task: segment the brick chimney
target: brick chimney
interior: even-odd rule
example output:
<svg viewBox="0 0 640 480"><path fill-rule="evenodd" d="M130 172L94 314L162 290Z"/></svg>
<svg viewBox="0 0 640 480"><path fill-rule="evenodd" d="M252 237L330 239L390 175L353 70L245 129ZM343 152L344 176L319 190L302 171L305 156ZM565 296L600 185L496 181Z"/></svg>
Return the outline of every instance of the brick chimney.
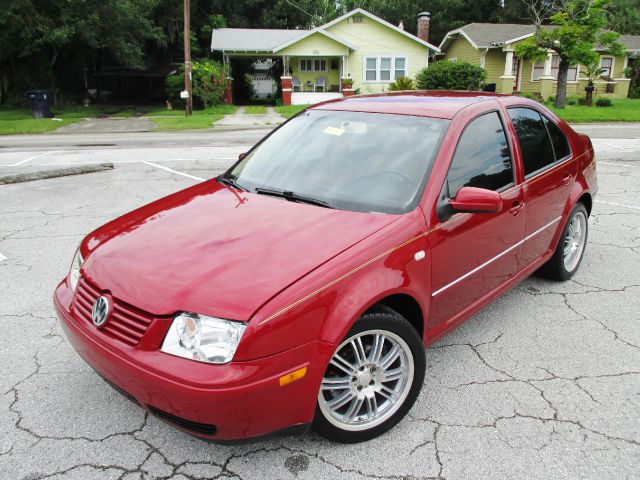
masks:
<svg viewBox="0 0 640 480"><path fill-rule="evenodd" d="M418 14L418 23L417 36L424 41L428 41L429 34L430 16L430 12L422 12Z"/></svg>

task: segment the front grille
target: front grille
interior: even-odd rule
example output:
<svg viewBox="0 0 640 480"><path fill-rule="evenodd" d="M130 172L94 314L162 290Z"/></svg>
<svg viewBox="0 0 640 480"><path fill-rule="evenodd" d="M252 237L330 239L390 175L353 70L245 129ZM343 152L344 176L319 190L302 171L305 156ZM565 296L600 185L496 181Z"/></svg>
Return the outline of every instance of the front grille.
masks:
<svg viewBox="0 0 640 480"><path fill-rule="evenodd" d="M152 413L163 420L192 432L211 436L216 434L217 429L216 425L210 424L205 424L187 420L169 413L163 411L148 404L148 407Z"/></svg>
<svg viewBox="0 0 640 480"><path fill-rule="evenodd" d="M131 346L137 345L147 330L153 319L150 314L127 304L113 297L113 310L110 315L108 321L100 329L103 333L124 343ZM92 323L92 309L95 302L98 297L104 293L100 289L90 283L85 278L80 278L76 290L73 303L73 306L79 318L84 321Z"/></svg>

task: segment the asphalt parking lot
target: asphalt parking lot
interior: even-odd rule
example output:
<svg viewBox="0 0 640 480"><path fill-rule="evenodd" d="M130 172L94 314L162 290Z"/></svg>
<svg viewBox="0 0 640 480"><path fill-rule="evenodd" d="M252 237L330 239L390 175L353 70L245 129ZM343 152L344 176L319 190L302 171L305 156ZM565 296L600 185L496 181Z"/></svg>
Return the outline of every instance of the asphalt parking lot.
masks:
<svg viewBox="0 0 640 480"><path fill-rule="evenodd" d="M0 479L63 479L220 478L264 479L279 478L457 478L639 478L640 459L640 126L595 126L579 128L592 135L597 154L600 189L590 221L590 237L581 269L569 283L554 283L531 277L426 351L427 371L424 388L408 418L386 435L367 443L347 446L327 442L312 433L232 446L215 445L193 438L146 414L103 382L68 345L54 315L51 298L55 285L66 273L79 240L97 226L132 209L219 173L266 132L262 131L175 134L63 135L0 138L0 172L99 162L115 163L111 171L0 186Z"/></svg>

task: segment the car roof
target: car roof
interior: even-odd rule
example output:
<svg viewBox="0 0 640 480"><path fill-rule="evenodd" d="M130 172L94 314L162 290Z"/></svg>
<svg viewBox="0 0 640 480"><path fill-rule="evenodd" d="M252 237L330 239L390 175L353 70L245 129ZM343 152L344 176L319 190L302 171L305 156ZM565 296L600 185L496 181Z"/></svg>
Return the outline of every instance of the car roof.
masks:
<svg viewBox="0 0 640 480"><path fill-rule="evenodd" d="M408 91L346 97L321 103L308 108L310 109L347 111L352 111L409 115L450 119L454 117L459 111L470 105L501 98L510 97L507 95L487 92L428 90L426 91Z"/></svg>

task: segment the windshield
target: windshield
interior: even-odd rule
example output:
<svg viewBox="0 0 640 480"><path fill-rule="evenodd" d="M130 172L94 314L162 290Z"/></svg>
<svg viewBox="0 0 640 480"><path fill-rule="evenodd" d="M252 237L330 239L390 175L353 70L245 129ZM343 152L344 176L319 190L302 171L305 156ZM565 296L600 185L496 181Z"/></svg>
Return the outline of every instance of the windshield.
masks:
<svg viewBox="0 0 640 480"><path fill-rule="evenodd" d="M441 119L399 115L355 112L310 110L294 118L273 133L224 175L242 188L260 193L261 189L288 193L285 198L291 199L304 197L324 203L333 208L363 212L404 213L415 208L426 180L427 173L437 151L449 121Z"/></svg>

